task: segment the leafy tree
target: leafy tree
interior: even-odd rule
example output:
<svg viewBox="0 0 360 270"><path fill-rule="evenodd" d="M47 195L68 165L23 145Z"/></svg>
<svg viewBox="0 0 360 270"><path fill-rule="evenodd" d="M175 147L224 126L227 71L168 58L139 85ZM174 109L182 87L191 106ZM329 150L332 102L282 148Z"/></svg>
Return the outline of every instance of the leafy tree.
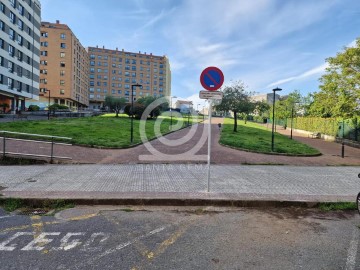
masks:
<svg viewBox="0 0 360 270"><path fill-rule="evenodd" d="M314 101L310 109L312 115L324 117L340 117L349 118L360 115L360 38L358 38L355 47L346 48L334 57L330 57L326 59L329 65L326 69L326 74L319 79L321 83L319 92L314 94Z"/></svg>
<svg viewBox="0 0 360 270"><path fill-rule="evenodd" d="M133 112L132 109L132 105L130 103L126 104L125 108L124 109L124 113L128 115L128 116L135 115L133 116L137 119L141 119L141 117L146 108L144 105L137 102L136 101L133 105Z"/></svg>
<svg viewBox="0 0 360 270"><path fill-rule="evenodd" d="M152 103L157 100L157 98L152 96L145 96L147 97L142 97L137 100L137 103L141 104L145 106L145 108L149 106ZM149 113L150 118L156 118L160 115L161 111L161 106L157 106Z"/></svg>
<svg viewBox="0 0 360 270"><path fill-rule="evenodd" d="M222 101L219 105L214 106L216 110L225 112L232 111L234 114L234 127L233 131L237 133L237 123L238 113L244 113L248 114L253 111L255 107L250 98L251 94L250 92L246 92L244 83L241 81L235 81L231 86L227 86L222 90L224 94Z"/></svg>
<svg viewBox="0 0 360 270"><path fill-rule="evenodd" d="M254 113L262 118L262 119L270 117L269 116L270 105L265 101L258 101L253 105L255 106Z"/></svg>
<svg viewBox="0 0 360 270"><path fill-rule="evenodd" d="M40 109L41 108L37 105L31 105L28 107L28 111L39 111Z"/></svg>
<svg viewBox="0 0 360 270"><path fill-rule="evenodd" d="M0 106L1 109L2 107L2 110L5 114L6 109L10 107L8 103L1 103Z"/></svg>
<svg viewBox="0 0 360 270"><path fill-rule="evenodd" d="M106 96L105 99L104 105L109 107L110 109L115 111L116 115L117 118L119 114L121 109L124 107L127 102L126 98L120 97Z"/></svg>

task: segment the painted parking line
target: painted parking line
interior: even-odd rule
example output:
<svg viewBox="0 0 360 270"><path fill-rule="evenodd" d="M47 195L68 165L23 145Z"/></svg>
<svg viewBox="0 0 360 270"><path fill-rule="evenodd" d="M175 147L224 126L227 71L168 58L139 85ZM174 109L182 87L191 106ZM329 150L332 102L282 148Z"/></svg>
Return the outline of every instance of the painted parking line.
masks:
<svg viewBox="0 0 360 270"><path fill-rule="evenodd" d="M16 216L1 216L0 219L9 218L14 217Z"/></svg>

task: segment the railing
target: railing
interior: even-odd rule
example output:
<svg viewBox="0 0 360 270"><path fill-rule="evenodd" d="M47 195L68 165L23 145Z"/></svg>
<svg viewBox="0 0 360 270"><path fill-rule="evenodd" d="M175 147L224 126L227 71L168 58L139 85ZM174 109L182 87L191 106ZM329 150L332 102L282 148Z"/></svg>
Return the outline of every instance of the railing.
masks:
<svg viewBox="0 0 360 270"><path fill-rule="evenodd" d="M72 159L71 157L57 156L54 155L54 145L72 146L71 145L73 144L62 143L54 141L57 140L70 140L73 138L55 136L35 134L24 133L5 131L0 131L0 132L3 136L4 137L0 137L1 140L2 138L3 144L2 155L4 159L6 155L19 156L28 156L37 157L50 158L50 163L52 163L54 159ZM11 152L7 152L6 149L6 142L9 141L17 141L37 143L47 144L51 144L50 151L50 155L34 154L29 153ZM42 140L22 139L16 138L8 136L6 136L7 134L24 136L44 138L48 138L51 140L49 141Z"/></svg>

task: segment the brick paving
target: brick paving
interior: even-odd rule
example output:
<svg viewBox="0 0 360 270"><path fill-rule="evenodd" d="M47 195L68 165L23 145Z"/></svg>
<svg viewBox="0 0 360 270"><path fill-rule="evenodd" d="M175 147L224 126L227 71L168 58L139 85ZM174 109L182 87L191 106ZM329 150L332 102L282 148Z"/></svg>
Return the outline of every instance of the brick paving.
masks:
<svg viewBox="0 0 360 270"><path fill-rule="evenodd" d="M147 199L212 200L289 201L307 202L338 201L354 201L357 193L360 189L360 182L358 178L359 168L350 166L346 167L324 167L245 165L212 165L211 170L210 192L207 192L207 166L203 164L139 164L135 165L115 164L84 164L82 165L53 165L15 166L1 167L2 176L0 180L0 186L7 187L0 192L6 197L79 199L98 200L137 199Z"/></svg>

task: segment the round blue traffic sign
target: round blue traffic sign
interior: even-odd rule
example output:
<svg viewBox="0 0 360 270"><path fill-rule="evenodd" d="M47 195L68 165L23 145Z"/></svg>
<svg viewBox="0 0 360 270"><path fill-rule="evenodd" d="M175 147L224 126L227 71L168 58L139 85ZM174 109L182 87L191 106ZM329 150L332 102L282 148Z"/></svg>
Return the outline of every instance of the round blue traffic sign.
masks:
<svg viewBox="0 0 360 270"><path fill-rule="evenodd" d="M207 68L203 70L200 76L200 80L201 84L204 88L205 89L209 91L214 91L219 89L222 85L224 81L224 76L222 72L219 68L215 67L207 67Z"/></svg>

